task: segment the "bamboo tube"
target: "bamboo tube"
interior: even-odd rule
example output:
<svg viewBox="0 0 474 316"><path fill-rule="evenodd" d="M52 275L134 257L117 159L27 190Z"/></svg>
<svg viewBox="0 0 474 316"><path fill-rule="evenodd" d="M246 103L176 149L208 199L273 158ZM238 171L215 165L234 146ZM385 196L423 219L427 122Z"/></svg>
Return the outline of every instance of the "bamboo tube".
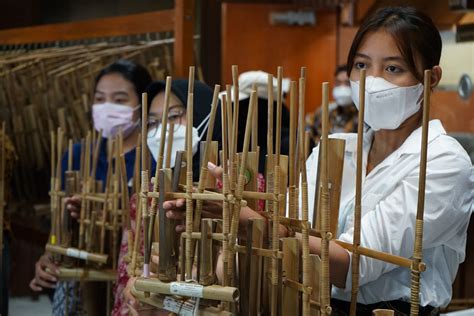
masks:
<svg viewBox="0 0 474 316"><path fill-rule="evenodd" d="M308 192L307 185L306 158L304 154L304 119L305 97L305 70L303 67L301 71L301 76L299 80L299 112L298 119L299 117L298 138L299 166L301 169L301 185L302 205L301 209L302 213L302 219L304 222L308 222ZM307 227L303 227L302 232L302 280L304 288L307 289L310 285L311 281L310 268L309 236ZM310 301L310 294L303 292L302 311L303 316L309 316L311 312Z"/></svg>
<svg viewBox="0 0 474 316"><path fill-rule="evenodd" d="M207 133L202 165L199 177L198 189L197 192L201 194L204 190L207 182L208 170L207 166L211 149L211 143L218 103L218 98L220 87L219 85L215 85L214 92L212 100L210 116L208 129ZM197 200L194 215L193 231L198 231L200 226L201 220L201 215L203 204L203 200ZM192 248L194 254L194 242Z"/></svg>
<svg viewBox="0 0 474 316"><path fill-rule="evenodd" d="M107 180L104 193L105 194L103 206L102 211L101 230L100 233L100 253L104 253L105 249L105 243L106 223L108 215L108 204L110 188L109 181ZM108 179L112 171L112 157L110 154L108 158L108 164L107 177ZM113 148L114 146L114 141L110 139L111 145Z"/></svg>
<svg viewBox="0 0 474 316"><path fill-rule="evenodd" d="M266 192L271 192L273 185L273 172L274 168L273 163L273 147L274 139L273 141L274 113L274 107L273 76L270 74L268 74L267 79L268 101L268 107L267 140L267 163L266 188ZM271 209L273 205L271 201L267 201L266 206L266 210L267 212Z"/></svg>
<svg viewBox="0 0 474 316"><path fill-rule="evenodd" d="M166 131L170 100L171 96L171 92L172 78L168 75L166 79L165 92L164 109L162 115L160 142L160 146L157 158L157 163L155 173L155 180L153 184L153 192L158 192L158 184L159 170L163 168L163 158L165 147ZM147 246L144 251L148 253L147 257L150 257L152 240L156 216L158 202L156 198L152 198L151 205L149 211L149 218L148 237L148 242ZM145 146L144 142L141 146Z"/></svg>
<svg viewBox="0 0 474 316"><path fill-rule="evenodd" d="M215 281L215 277L213 269L213 241L210 235L212 235L213 219L202 219L201 231L200 248L200 253L199 276L199 283L205 286L213 284Z"/></svg>
<svg viewBox="0 0 474 316"><path fill-rule="evenodd" d="M68 164L67 169L68 171L72 171L73 165L73 143L72 139L69 139L68 146Z"/></svg>
<svg viewBox="0 0 474 316"><path fill-rule="evenodd" d="M233 115L233 132L232 136L234 140L233 143L232 153L235 155L237 152L237 143L239 112L239 93L238 70L238 66L236 65L232 65L232 70L233 92L233 106L234 110Z"/></svg>
<svg viewBox="0 0 474 316"><path fill-rule="evenodd" d="M187 240L186 238L185 269L185 280L192 280L192 276L193 254L191 234L193 229L193 202L192 198L193 184L193 177L192 168L193 164L192 157L192 144L193 110L193 93L189 93L187 103L187 115L186 138L186 164L187 168L186 177L186 191L187 195L186 202L186 232Z"/></svg>
<svg viewBox="0 0 474 316"><path fill-rule="evenodd" d="M112 194L113 192L112 209L112 224L113 228L112 235L112 268L117 269L118 252L119 244L119 238L118 234L119 230L118 219L119 213L118 215L119 207L119 197L120 161L120 155L119 146L118 141L119 143L118 137L117 139L115 149L115 159L113 179L113 187ZM122 134L122 132L119 133Z"/></svg>
<svg viewBox="0 0 474 316"><path fill-rule="evenodd" d="M255 107L254 112L252 128L251 143L251 151L257 153L258 149L258 101L257 102L257 106ZM256 91L257 95L258 96L258 86L254 82L252 85L252 91ZM257 97L257 101L258 100L258 97ZM258 161L258 156L257 159Z"/></svg>
<svg viewBox="0 0 474 316"><path fill-rule="evenodd" d="M129 201L129 197L128 182L126 166L125 159L125 155L123 147L123 135L121 132L119 135L119 141L118 143L120 155L120 163L121 185L121 198L122 198L121 202L122 208L124 212L122 215L123 222L122 224L123 228L130 228L131 222L130 218ZM128 249L129 249L130 243Z"/></svg>
<svg viewBox="0 0 474 316"><path fill-rule="evenodd" d="M280 241L283 254L282 267L286 280L286 281L290 280L298 282L299 278L299 260L300 256L299 251L299 241L295 238L282 238ZM287 286L284 286L282 296L282 307L281 311L282 315L289 315L300 309L299 298L299 291Z"/></svg>
<svg viewBox="0 0 474 316"><path fill-rule="evenodd" d="M423 225L426 178L427 156L428 144L429 120L431 89L431 70L424 70L424 85L423 108L422 139L421 144L420 171L419 177L418 200L416 218L415 236L413 258L413 266L411 270L411 304L410 315L418 315L419 310L420 274L418 267L422 260Z"/></svg>
<svg viewBox="0 0 474 316"><path fill-rule="evenodd" d="M56 191L56 175L55 171L56 163L56 137L55 133L51 130L51 178L50 182L51 194L51 226L50 243L54 245L56 244L55 221L54 223L56 204L57 201L56 196L57 192Z"/></svg>
<svg viewBox="0 0 474 316"><path fill-rule="evenodd" d="M361 223L361 211L362 189L362 176L363 144L363 128L365 104L365 86L366 70L362 69L360 73L359 84L359 105L358 122L362 122L358 124L357 141L356 182L355 195L354 226L352 260L352 283L351 296L350 315L355 316L356 314L358 289L359 287L359 264L360 256L359 258L358 248L360 245Z"/></svg>
<svg viewBox="0 0 474 316"><path fill-rule="evenodd" d="M157 158L157 165L156 170L155 177L157 180L158 174L158 170L163 168L163 159L165 147L166 131L169 108L171 93L172 78L169 76L166 77L165 93L164 106L161 125L162 126L160 138L160 146ZM155 185L154 187L154 192L156 192ZM156 208L156 200L155 202L155 210Z"/></svg>
<svg viewBox="0 0 474 316"><path fill-rule="evenodd" d="M328 83L324 82L322 85L322 94L323 98L322 103L322 120L321 155L320 157L321 161L321 184L322 188L321 193L321 232L322 236L321 243L321 269L322 271L320 287L321 299L321 314L323 315L330 314L330 291L329 268L329 242L331 238L329 218L329 204L328 171L328 164L327 155L328 151L327 147L328 137L328 109L329 87Z"/></svg>
<svg viewBox="0 0 474 316"><path fill-rule="evenodd" d="M138 278L135 282L135 289L139 291L145 291L167 295L177 295L185 297L199 297L205 299L229 302L234 302L238 301L240 295L238 289L234 287L227 287L216 285L204 286L196 284L184 282L175 282L167 283L157 280L153 280L142 278Z"/></svg>
<svg viewBox="0 0 474 316"><path fill-rule="evenodd" d="M229 215L229 203L228 201L229 187L228 148L229 140L227 132L229 131L228 126L229 127L227 113L228 115L228 102L230 102L226 97L226 95L223 95L221 106L222 130L222 159L221 164L223 167L223 177L222 175L223 186L222 191L225 197L223 204L223 213L222 217L223 223L223 227L222 229L224 237L222 245L223 249L222 259L223 261L223 285L225 286L229 285L228 270L229 255L228 246L228 235L230 230Z"/></svg>
<svg viewBox="0 0 474 316"><path fill-rule="evenodd" d="M56 156L57 158L56 162L55 181L55 186L54 191L57 192L61 191L61 184L62 186L61 180L62 158L61 160L63 149L64 133L59 127L58 129L57 148L57 152ZM61 242L60 238L61 236L60 231L61 233L61 201L59 196L55 193L54 214L54 233L55 245Z"/></svg>
<svg viewBox="0 0 474 316"><path fill-rule="evenodd" d="M233 175L235 178L235 174L232 174L233 170L234 162L233 147L234 149L233 141L234 143L233 123L232 100L232 95L231 91L232 87L231 85L226 85L226 98L227 102L225 110L227 111L227 115L228 137L229 141L228 145L229 173L229 192L233 192L235 186L232 179Z"/></svg>
<svg viewBox="0 0 474 316"><path fill-rule="evenodd" d="M85 227L84 224L84 220L86 217L86 208L88 203L85 198L86 194L90 192L90 158L91 140L91 136L90 131L86 138L84 159L84 163L83 186L81 202L80 218L79 237L79 243L78 248L83 250L84 244L84 231Z"/></svg>
<svg viewBox="0 0 474 316"><path fill-rule="evenodd" d="M376 316L391 316L395 315L394 311L393 310L385 309L376 309L374 310L373 311L373 315Z"/></svg>
<svg viewBox="0 0 474 316"><path fill-rule="evenodd" d="M47 244L45 248L46 251L49 252L58 254L70 257L94 262L103 263L103 264L107 263L108 255L94 253L85 251L75 248L66 248L59 246Z"/></svg>
<svg viewBox="0 0 474 316"><path fill-rule="evenodd" d="M280 191L280 154L281 132L281 123L282 101L282 83L283 71L282 67L278 67L277 72L277 89L278 93L277 98L276 132L275 156L274 165L274 174L273 185L274 183L273 193L277 195ZM276 316L278 309L278 281L279 261L275 257L272 261L271 272L271 283L272 287L271 296L271 315ZM273 201L272 242L272 247L273 251L277 251L279 248L279 211L280 205L279 200Z"/></svg>
<svg viewBox="0 0 474 316"><path fill-rule="evenodd" d="M299 202L297 200L295 184L296 172L295 168L296 162L295 156L296 138L296 132L297 102L296 100L297 96L297 85L295 81L291 81L290 86L290 114L289 153L289 189L288 187L289 202L288 217L293 218L297 218L296 206L295 202Z"/></svg>
<svg viewBox="0 0 474 316"><path fill-rule="evenodd" d="M147 126L148 118L147 111L142 111L142 127L141 138L142 136L141 158L142 162L141 167L141 192L140 196L141 204L141 212L143 225L144 251L144 258L143 273L144 277L149 277L149 263L150 259L148 250L150 246L149 233L149 223L150 219L149 217L147 196L149 187L149 178L149 172L147 168L148 164L148 153L146 144L147 142ZM148 102L147 93L142 93L142 108L146 110ZM137 238L140 231L140 226L137 231Z"/></svg>
<svg viewBox="0 0 474 316"><path fill-rule="evenodd" d="M251 132L252 122L254 110L257 102L257 96L255 91L252 91L250 98L250 105L248 110L243 149L240 165L239 173L238 182L235 193L235 198L236 198L234 211L232 215L230 231L230 237L229 246L232 257L235 252L234 247L236 241L239 223L241 203L242 197L243 188L245 183L245 175L244 175L249 147ZM229 270L231 265L229 263Z"/></svg>
<svg viewBox="0 0 474 316"><path fill-rule="evenodd" d="M100 150L102 139L102 131L101 129L98 133L97 139L95 141L95 146L94 150L92 166L91 175L92 178L95 179L98 162L99 154L100 154Z"/></svg>
<svg viewBox="0 0 474 316"><path fill-rule="evenodd" d="M85 280L89 281L97 281L101 282L108 281L115 281L117 277L116 274L118 273L114 270L109 269L103 270L99 270L84 268L67 268L59 267L59 274L58 279L62 281L81 281ZM49 269L46 270L50 273Z"/></svg>
<svg viewBox="0 0 474 316"><path fill-rule="evenodd" d="M174 220L168 219L166 216L166 212L163 207L164 202L167 200L165 194L161 194L159 198L159 243L159 250L160 260L158 266L158 277L161 281L166 282L176 281L176 272L177 254L173 248L176 240L175 224ZM172 174L171 169L161 169L158 176L160 193L165 193L172 190Z"/></svg>

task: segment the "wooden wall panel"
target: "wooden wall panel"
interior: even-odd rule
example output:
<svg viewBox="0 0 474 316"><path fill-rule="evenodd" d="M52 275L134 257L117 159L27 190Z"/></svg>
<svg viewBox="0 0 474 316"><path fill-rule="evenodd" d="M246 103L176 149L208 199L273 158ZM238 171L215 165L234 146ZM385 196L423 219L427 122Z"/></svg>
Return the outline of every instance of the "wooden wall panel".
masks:
<svg viewBox="0 0 474 316"><path fill-rule="evenodd" d="M432 95L432 102L431 117L440 119L448 133L453 132L467 132L474 133L474 95L471 95L470 99L466 101L460 98L455 91L435 91Z"/></svg>
<svg viewBox="0 0 474 316"><path fill-rule="evenodd" d="M296 10L300 7L294 5L256 4L245 4L223 3L222 8L222 25L221 32L222 48L221 78L223 84L231 82L231 65L235 64L239 66L239 71L262 70L276 74L277 66L284 66L284 76L297 81L301 65L307 67L306 109L309 113L321 105L321 82L326 81L332 81L336 62L336 41L337 17L335 12L316 12L316 26L272 26L269 22L269 13L275 11Z"/></svg>

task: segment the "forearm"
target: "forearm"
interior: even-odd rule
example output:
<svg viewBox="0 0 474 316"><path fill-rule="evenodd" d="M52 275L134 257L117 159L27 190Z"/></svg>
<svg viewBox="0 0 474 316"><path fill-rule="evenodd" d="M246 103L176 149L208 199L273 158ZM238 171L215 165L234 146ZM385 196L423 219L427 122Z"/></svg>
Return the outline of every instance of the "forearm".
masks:
<svg viewBox="0 0 474 316"><path fill-rule="evenodd" d="M330 282L336 286L340 288L345 288L346 279L350 263L350 257L347 251L333 241L330 241L329 246L329 253L330 275ZM309 239L309 249L311 254L321 255L321 238L310 236ZM301 234L297 233L296 236L301 242Z"/></svg>

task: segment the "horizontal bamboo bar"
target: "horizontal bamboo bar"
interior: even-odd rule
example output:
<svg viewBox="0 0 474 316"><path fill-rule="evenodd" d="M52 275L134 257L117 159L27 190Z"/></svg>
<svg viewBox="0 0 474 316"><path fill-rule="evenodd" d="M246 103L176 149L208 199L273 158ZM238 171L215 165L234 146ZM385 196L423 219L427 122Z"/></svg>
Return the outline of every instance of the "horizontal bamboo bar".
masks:
<svg viewBox="0 0 474 316"><path fill-rule="evenodd" d="M357 250L360 254L368 257L386 262L410 269L411 269L413 264L413 260L406 258L386 253L367 248L359 246ZM336 243L345 249L351 251L355 250L352 244L338 240L335 240ZM419 268L421 272L426 271L426 266L424 263L420 263Z"/></svg>
<svg viewBox="0 0 474 316"><path fill-rule="evenodd" d="M62 281L105 281L103 282L115 281L117 277L117 271L111 269L101 270L78 268L69 268L59 267L59 275L58 279ZM49 271L49 269L46 270Z"/></svg>
<svg viewBox="0 0 474 316"><path fill-rule="evenodd" d="M270 258L282 259L283 255L282 251L275 251L272 249L266 249L262 248L252 247L252 255L256 256L260 256ZM246 246L239 245L235 245L235 249L237 252L242 254L246 254L247 252Z"/></svg>
<svg viewBox="0 0 474 316"><path fill-rule="evenodd" d="M88 252L74 248L67 248L55 245L47 244L45 248L47 252L50 252L70 257L79 259L101 263L107 263L108 255L93 253Z"/></svg>
<svg viewBox="0 0 474 316"><path fill-rule="evenodd" d="M234 287L226 287L217 285L205 286L198 285L198 284L182 282L174 282L168 283L162 282L157 279L138 278L135 282L135 289L139 291L162 294L169 295L176 295L188 297L198 297L206 299L229 302L236 302L239 298L239 290Z"/></svg>

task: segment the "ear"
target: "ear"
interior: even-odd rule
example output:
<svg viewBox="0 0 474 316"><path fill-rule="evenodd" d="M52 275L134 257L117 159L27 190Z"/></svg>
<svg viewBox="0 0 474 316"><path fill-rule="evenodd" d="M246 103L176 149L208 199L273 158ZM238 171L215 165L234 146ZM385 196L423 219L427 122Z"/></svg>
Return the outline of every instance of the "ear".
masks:
<svg viewBox="0 0 474 316"><path fill-rule="evenodd" d="M437 65L438 66L434 66L431 71L431 89L434 89L439 83L442 77L442 71L441 67Z"/></svg>

